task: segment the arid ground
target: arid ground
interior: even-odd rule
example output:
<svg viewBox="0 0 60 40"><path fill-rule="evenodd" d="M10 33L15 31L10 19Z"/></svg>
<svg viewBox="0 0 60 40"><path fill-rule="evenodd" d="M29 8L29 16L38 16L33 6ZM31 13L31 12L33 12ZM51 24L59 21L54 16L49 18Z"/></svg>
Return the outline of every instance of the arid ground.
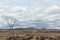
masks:
<svg viewBox="0 0 60 40"><path fill-rule="evenodd" d="M15 31L11 30L10 31L8 30L0 30L0 40L60 40L60 30L13 30Z"/></svg>

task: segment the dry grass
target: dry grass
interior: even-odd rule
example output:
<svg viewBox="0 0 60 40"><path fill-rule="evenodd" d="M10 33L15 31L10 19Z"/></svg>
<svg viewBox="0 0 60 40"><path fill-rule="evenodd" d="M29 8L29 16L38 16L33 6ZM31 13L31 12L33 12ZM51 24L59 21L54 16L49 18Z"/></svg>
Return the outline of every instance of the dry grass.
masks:
<svg viewBox="0 0 60 40"><path fill-rule="evenodd" d="M14 37L13 37L10 35L8 34L11 33L7 30L0 30L0 40L9 40L13 38L15 40L60 40L60 31L56 31L55 29L55 31L51 30L46 31L48 30L14 30ZM10 38L10 36L11 36L11 37Z"/></svg>

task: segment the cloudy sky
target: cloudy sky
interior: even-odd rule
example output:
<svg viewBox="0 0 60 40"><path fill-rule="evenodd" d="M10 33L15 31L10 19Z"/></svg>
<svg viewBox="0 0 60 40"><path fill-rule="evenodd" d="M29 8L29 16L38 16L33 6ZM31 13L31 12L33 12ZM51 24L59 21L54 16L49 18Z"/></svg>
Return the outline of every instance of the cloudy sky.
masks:
<svg viewBox="0 0 60 40"><path fill-rule="evenodd" d="M22 27L22 28L27 28L28 27L29 28L29 27L35 27L35 28L60 29L60 0L0 0L0 28L9 28L9 25L8 24L7 21L9 22L9 20L6 19L12 19L12 20L14 19L14 20L17 20L17 21L14 27L14 28L21 28ZM12 18L13 18L13 19Z"/></svg>

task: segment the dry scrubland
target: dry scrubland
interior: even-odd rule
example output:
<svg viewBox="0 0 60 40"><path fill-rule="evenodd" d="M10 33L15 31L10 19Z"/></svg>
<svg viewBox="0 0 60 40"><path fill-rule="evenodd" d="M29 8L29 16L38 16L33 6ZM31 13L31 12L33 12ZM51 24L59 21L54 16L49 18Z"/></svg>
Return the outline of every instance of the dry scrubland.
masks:
<svg viewBox="0 0 60 40"><path fill-rule="evenodd" d="M9 32L8 30L0 30L0 40L60 40L60 31L59 30L14 30L14 33L13 33L13 31L11 30L12 33ZM14 35L13 34L14 34ZM12 36L13 35L13 36Z"/></svg>

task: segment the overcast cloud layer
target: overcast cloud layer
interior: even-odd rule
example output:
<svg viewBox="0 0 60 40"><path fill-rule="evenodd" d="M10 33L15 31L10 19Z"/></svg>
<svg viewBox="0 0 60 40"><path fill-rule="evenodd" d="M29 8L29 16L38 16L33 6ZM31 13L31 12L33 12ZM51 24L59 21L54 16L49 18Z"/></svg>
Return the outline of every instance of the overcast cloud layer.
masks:
<svg viewBox="0 0 60 40"><path fill-rule="evenodd" d="M4 20L7 20L3 18L6 17L10 17L15 19L18 20L18 21L14 27L15 28L22 28L20 27L25 28L29 27L28 28L30 27L41 28L54 29L60 29L60 0L0 0L0 28L9 28L7 23L8 22Z"/></svg>

